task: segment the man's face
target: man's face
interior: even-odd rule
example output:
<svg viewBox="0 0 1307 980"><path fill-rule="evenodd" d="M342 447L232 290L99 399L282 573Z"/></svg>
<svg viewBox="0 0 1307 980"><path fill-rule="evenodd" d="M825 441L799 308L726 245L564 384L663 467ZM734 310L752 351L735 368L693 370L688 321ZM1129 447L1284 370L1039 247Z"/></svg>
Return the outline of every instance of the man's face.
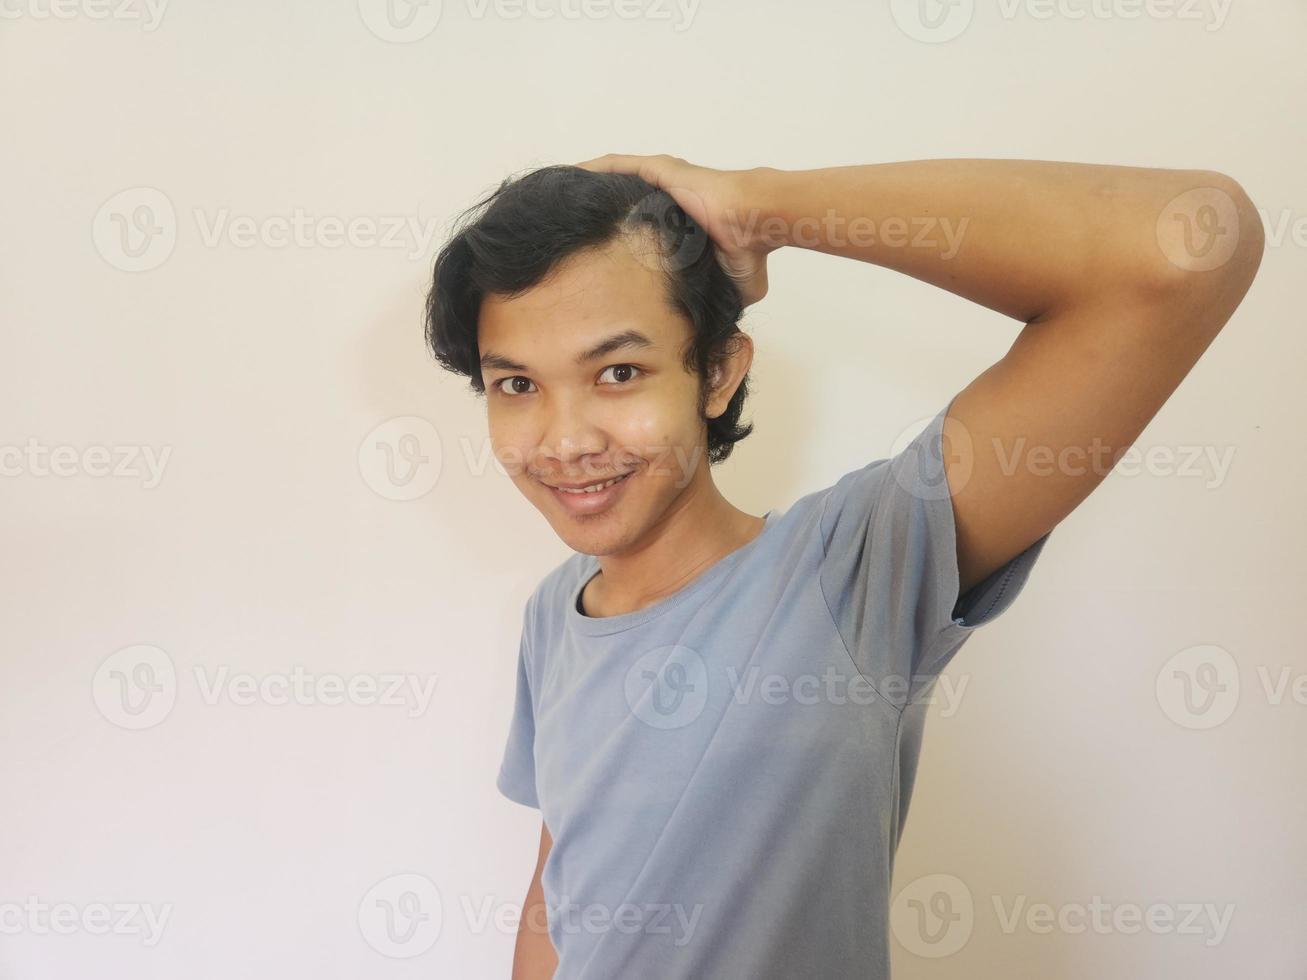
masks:
<svg viewBox="0 0 1307 980"><path fill-rule="evenodd" d="M528 500L542 512L561 539L575 551L595 555L613 554L635 543L683 493L708 480L705 423L697 414L698 376L682 367L681 353L690 339L690 324L669 305L661 275L620 239L604 249L574 255L549 279L517 298L485 297L481 307L478 337L493 452ZM558 486L597 485L620 475L622 482L596 493L569 493ZM611 340L607 351L595 350Z"/></svg>

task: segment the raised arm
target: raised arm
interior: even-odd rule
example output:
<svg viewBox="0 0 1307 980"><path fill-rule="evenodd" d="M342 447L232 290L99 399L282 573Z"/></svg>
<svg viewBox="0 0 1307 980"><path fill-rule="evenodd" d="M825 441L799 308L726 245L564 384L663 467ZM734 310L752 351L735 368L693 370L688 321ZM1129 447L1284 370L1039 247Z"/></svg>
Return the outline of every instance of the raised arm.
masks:
<svg viewBox="0 0 1307 980"><path fill-rule="evenodd" d="M1009 352L956 395L948 413L946 464L957 526L960 591L967 590L1050 530L1091 492L1157 413L1236 309L1256 273L1263 250L1263 226L1248 196L1237 182L1221 173L1037 161L976 159L919 161L801 171L753 171L761 219L755 229L778 232L780 238L760 239L762 247L799 246L882 265L943 288L1026 323Z"/></svg>
<svg viewBox="0 0 1307 980"><path fill-rule="evenodd" d="M1134 442L1237 308L1261 263L1263 224L1240 184L1219 172L994 159L927 160L789 171L765 167L721 172L674 157L609 154L580 164L588 170L634 172L667 192L707 230L747 304L766 296L768 253L780 247L802 247L893 268L1026 323L1010 350L952 398L945 425L946 468L957 530L960 592L965 592L1044 535L1084 500Z"/></svg>

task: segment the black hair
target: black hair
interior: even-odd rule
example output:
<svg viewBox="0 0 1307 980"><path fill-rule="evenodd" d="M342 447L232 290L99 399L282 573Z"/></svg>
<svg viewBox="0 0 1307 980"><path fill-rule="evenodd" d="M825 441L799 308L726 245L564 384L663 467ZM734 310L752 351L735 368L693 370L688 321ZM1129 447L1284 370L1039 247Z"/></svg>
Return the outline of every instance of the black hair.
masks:
<svg viewBox="0 0 1307 980"><path fill-rule="evenodd" d="M715 246L701 226L666 193L633 174L598 173L570 165L553 165L504 180L496 190L463 213L455 223L455 231L437 255L425 312L425 340L441 367L469 378L473 391L485 394L476 329L482 298L488 294L512 298L539 284L566 258L587 249L600 249L619 237L649 231L671 306L688 319L692 336L682 355L683 366L700 377L698 412L703 419L710 391L709 378L739 340L743 305L740 290L718 260ZM735 444L752 433L753 424L739 424L749 385L747 372L720 417L706 420L709 464L725 461Z"/></svg>

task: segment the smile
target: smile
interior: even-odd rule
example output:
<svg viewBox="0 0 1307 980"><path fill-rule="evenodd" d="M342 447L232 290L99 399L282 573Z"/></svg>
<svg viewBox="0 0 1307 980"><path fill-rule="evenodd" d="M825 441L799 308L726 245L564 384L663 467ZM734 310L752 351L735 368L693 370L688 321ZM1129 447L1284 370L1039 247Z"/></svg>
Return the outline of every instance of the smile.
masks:
<svg viewBox="0 0 1307 980"><path fill-rule="evenodd" d="M593 484L583 488L573 489L558 487L552 487L557 491L570 494L583 494L600 492L620 482L632 474L628 473L601 483Z"/></svg>
<svg viewBox="0 0 1307 980"><path fill-rule="evenodd" d="M587 517L609 511L624 493L630 477L637 471L632 471L620 476L584 487L573 489L550 486L550 490L562 508L575 517Z"/></svg>

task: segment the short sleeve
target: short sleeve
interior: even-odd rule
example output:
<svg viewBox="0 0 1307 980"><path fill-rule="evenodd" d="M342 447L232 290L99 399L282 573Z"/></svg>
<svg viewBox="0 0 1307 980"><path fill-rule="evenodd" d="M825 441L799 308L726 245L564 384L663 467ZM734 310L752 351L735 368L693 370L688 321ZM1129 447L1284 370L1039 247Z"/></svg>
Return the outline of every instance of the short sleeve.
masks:
<svg viewBox="0 0 1307 980"><path fill-rule="evenodd" d="M536 790L534 753L535 709L532 698L529 617L524 616L524 623L517 661L517 676L514 708L500 770L497 779L497 788L509 799L527 806L540 808Z"/></svg>
<svg viewBox="0 0 1307 980"><path fill-rule="evenodd" d="M944 464L944 444L955 423L946 423L950 401L904 449L892 458L877 460L842 477L827 493L819 521L823 543L821 588L834 621L856 665L873 684L893 683L908 692L939 673L973 631L997 618L1018 597L1050 534L1051 530L960 597L954 512ZM901 706L904 697L890 699Z"/></svg>

